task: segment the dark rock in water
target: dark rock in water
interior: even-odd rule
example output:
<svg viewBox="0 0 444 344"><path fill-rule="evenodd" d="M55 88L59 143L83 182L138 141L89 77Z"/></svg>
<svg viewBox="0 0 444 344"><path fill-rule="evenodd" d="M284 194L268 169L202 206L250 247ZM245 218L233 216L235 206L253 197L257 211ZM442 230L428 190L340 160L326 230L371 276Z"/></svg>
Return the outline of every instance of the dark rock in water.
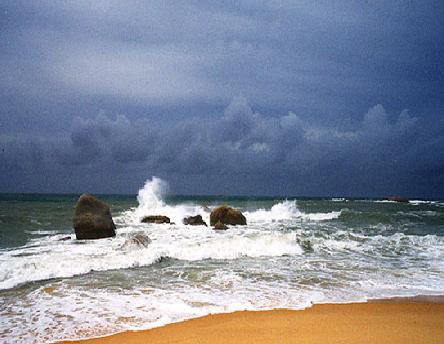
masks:
<svg viewBox="0 0 444 344"><path fill-rule="evenodd" d="M122 244L122 248L125 248L131 246L141 246L146 247L151 243L151 239L146 235L141 233L137 234L135 234L135 235L127 239L123 245Z"/></svg>
<svg viewBox="0 0 444 344"><path fill-rule="evenodd" d="M387 200L395 202L406 203L410 202L409 201L407 198L399 196L390 196L386 198L388 199Z"/></svg>
<svg viewBox="0 0 444 344"><path fill-rule="evenodd" d="M151 239L146 235L144 234L137 234L130 238L130 239L132 243L142 246L146 247L151 243Z"/></svg>
<svg viewBox="0 0 444 344"><path fill-rule="evenodd" d="M159 224L166 223L170 223L170 218L166 216L156 215L152 215L148 216L145 216L141 221L141 222L146 223L152 223Z"/></svg>
<svg viewBox="0 0 444 344"><path fill-rule="evenodd" d="M312 244L310 240L306 240L300 239L299 238L296 240L297 242L305 252L313 252L314 250Z"/></svg>
<svg viewBox="0 0 444 344"><path fill-rule="evenodd" d="M214 225L213 229L218 230L227 230L228 228L225 224L219 221Z"/></svg>
<svg viewBox="0 0 444 344"><path fill-rule="evenodd" d="M64 241L71 240L71 236L66 236L64 237L59 239L58 241Z"/></svg>
<svg viewBox="0 0 444 344"><path fill-rule="evenodd" d="M202 225L207 226L207 225L204 220L203 220L201 215L198 215L194 216L190 216L183 219L183 224L188 225L194 225L192 226L198 225Z"/></svg>
<svg viewBox="0 0 444 344"><path fill-rule="evenodd" d="M79 199L75 207L75 212L73 220L73 225L77 239L97 239L110 237L114 237L116 227L113 221L110 210L108 205L89 194L82 194Z"/></svg>
<svg viewBox="0 0 444 344"><path fill-rule="evenodd" d="M222 205L212 210L210 217L210 225L213 226L219 222L224 224L235 225L246 225L246 219L244 215L238 210L228 206Z"/></svg>

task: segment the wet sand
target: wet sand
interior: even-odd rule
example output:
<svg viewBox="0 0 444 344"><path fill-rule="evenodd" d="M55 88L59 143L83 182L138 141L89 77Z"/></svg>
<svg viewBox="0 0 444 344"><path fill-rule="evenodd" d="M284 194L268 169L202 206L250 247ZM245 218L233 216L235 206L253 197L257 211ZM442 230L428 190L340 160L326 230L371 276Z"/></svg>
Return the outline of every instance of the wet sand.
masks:
<svg viewBox="0 0 444 344"><path fill-rule="evenodd" d="M105 337L75 342L92 344L109 343L178 343L188 343L237 344L252 343L256 344L283 343L420 343L444 343L444 305L442 298L424 299L401 299L390 301L374 301L367 303L317 305L302 311L283 310L261 311L253 312L247 311L224 314L211 315L144 331L129 331Z"/></svg>

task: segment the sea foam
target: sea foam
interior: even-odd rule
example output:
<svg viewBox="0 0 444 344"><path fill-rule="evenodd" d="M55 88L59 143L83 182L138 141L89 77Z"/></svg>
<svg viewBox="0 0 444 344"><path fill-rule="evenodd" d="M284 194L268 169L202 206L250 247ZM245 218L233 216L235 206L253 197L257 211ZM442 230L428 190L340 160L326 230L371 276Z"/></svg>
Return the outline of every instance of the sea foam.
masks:
<svg viewBox="0 0 444 344"><path fill-rule="evenodd" d="M273 205L269 210L265 209L261 209L254 211L250 212L246 212L247 221L256 222L285 222L298 220L313 221L322 221L336 219L341 215L342 211L334 211L326 213L305 213L300 211L295 200L286 200Z"/></svg>
<svg viewBox="0 0 444 344"><path fill-rule="evenodd" d="M209 213L201 206L194 204L187 204L169 205L165 203L164 198L169 188L168 183L160 178L153 176L151 180L149 178L138 192L137 200L139 204L137 208L125 213L127 217L124 221L129 221L133 223L139 223L144 216L151 215L161 215L168 216L175 224L181 224L184 217L192 215L200 215L208 221L209 217Z"/></svg>

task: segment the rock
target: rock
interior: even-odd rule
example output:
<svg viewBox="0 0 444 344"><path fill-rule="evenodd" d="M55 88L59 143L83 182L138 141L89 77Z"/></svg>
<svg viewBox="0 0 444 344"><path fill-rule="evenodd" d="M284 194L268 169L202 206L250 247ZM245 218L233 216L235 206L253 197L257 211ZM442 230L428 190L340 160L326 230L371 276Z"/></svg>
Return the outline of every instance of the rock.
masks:
<svg viewBox="0 0 444 344"><path fill-rule="evenodd" d="M194 225L192 226L198 225L202 225L207 226L207 225L204 220L203 220L201 215L198 215L194 216L190 216L183 219L183 224L188 225Z"/></svg>
<svg viewBox="0 0 444 344"><path fill-rule="evenodd" d="M132 243L137 245L146 247L151 243L151 239L146 235L144 234L137 234L135 235L129 239Z"/></svg>
<svg viewBox="0 0 444 344"><path fill-rule="evenodd" d="M201 206L205 211L209 211L210 213L211 209L205 204L201 205Z"/></svg>
<svg viewBox="0 0 444 344"><path fill-rule="evenodd" d="M126 248L130 246L141 246L146 247L151 243L151 239L146 235L141 233L139 233L127 239L123 245L122 244L122 248Z"/></svg>
<svg viewBox="0 0 444 344"><path fill-rule="evenodd" d="M213 226L219 222L230 225L246 225L246 219L244 215L238 210L228 206L222 205L212 210L210 217L210 225Z"/></svg>
<svg viewBox="0 0 444 344"><path fill-rule="evenodd" d="M407 198L399 196L390 196L386 198L388 199L387 200L395 202L406 203L410 202L409 201Z"/></svg>
<svg viewBox="0 0 444 344"><path fill-rule="evenodd" d="M75 212L73 220L73 225L75 233L77 239L98 239L102 238L113 237L116 235L115 231L116 227L113 221L110 210L108 205L89 194L82 194L79 199L75 207Z"/></svg>
<svg viewBox="0 0 444 344"><path fill-rule="evenodd" d="M141 221L141 222L146 223L152 223L159 224L166 223L170 223L170 218L166 216L158 215L152 215L148 216L145 216Z"/></svg>
<svg viewBox="0 0 444 344"><path fill-rule="evenodd" d="M218 230L225 230L229 228L223 223L219 221L214 225L213 229Z"/></svg>
<svg viewBox="0 0 444 344"><path fill-rule="evenodd" d="M306 240L298 238L296 241L301 247L305 252L312 252L314 251L313 246L310 240L306 239Z"/></svg>
<svg viewBox="0 0 444 344"><path fill-rule="evenodd" d="M64 241L71 240L71 236L67 236L63 237L57 240L60 241Z"/></svg>

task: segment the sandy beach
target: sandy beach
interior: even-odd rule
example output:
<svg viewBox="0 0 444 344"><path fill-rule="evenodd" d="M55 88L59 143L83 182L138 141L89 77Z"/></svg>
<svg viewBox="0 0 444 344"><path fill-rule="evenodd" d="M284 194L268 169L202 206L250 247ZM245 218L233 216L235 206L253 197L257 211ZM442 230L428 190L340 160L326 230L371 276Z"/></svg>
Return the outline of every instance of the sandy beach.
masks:
<svg viewBox="0 0 444 344"><path fill-rule="evenodd" d="M211 315L144 331L133 331L116 334L111 336L81 341L75 343L135 343L207 343L220 344L235 343L239 344L246 343L387 343L442 343L444 339L444 304L441 299L425 300L420 298L415 300L397 299L392 302L380 301L365 303L316 305L303 311L281 310L251 312L247 311L224 314Z"/></svg>

